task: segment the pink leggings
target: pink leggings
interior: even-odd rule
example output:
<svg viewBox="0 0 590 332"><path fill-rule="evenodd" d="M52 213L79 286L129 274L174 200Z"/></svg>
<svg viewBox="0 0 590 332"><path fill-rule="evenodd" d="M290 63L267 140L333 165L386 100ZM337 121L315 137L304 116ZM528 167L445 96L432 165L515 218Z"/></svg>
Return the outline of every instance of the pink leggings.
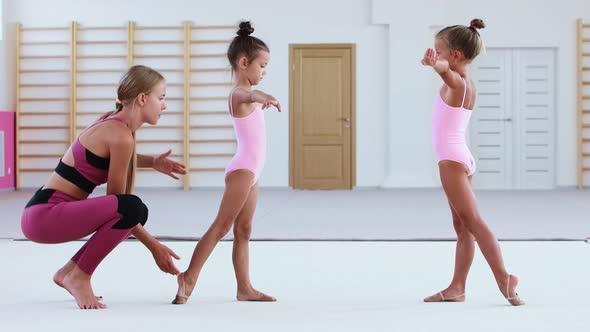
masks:
<svg viewBox="0 0 590 332"><path fill-rule="evenodd" d="M24 235L31 241L50 244L67 242L80 239L93 233L95 233L72 258L81 270L91 275L103 259L121 242L129 237L132 228L139 224L145 225L148 215L147 207L136 195L110 195L80 200L53 189L39 189L28 203L22 215L21 225Z"/></svg>

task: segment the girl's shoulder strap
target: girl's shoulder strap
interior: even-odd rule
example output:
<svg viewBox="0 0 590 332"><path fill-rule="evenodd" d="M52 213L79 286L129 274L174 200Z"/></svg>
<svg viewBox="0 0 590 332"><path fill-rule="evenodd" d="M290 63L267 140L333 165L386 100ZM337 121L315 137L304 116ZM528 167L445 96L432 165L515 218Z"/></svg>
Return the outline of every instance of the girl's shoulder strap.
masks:
<svg viewBox="0 0 590 332"><path fill-rule="evenodd" d="M461 104L461 108L465 107L464 106L464 102L466 97L467 89L467 83L465 79L466 78L462 78L464 85L464 92Z"/></svg>

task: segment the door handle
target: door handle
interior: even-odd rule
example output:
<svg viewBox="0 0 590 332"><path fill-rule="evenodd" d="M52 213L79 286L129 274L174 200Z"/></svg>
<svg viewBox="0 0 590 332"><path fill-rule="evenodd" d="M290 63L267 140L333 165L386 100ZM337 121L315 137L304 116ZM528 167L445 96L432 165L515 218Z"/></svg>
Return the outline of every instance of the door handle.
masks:
<svg viewBox="0 0 590 332"><path fill-rule="evenodd" d="M345 125L344 124L345 128L350 128L351 124L351 119L348 117L342 117L344 118L340 118L340 120L344 121Z"/></svg>
<svg viewBox="0 0 590 332"><path fill-rule="evenodd" d="M512 118L508 117L510 118L491 119L484 119L479 121L485 121L502 122L512 122Z"/></svg>

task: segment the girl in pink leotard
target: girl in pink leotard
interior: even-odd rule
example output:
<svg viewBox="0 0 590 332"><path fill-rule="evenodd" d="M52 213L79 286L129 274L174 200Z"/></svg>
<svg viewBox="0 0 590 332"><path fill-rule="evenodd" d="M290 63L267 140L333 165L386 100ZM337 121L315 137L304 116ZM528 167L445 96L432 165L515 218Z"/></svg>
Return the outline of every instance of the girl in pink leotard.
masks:
<svg viewBox="0 0 590 332"><path fill-rule="evenodd" d="M457 238L454 275L449 287L423 300L427 302L443 302L447 301L460 302L465 301L465 288L467 276L474 257L475 239L491 268L499 288L505 298L514 306L524 304L516 292L517 277L508 273L504 265L499 243L480 215L476 204L476 200L471 188L471 180L475 170L475 161L465 142L465 134L475 101L475 87L469 76L469 64L480 52L483 46L478 30L486 27L481 19L474 19L469 26L456 25L444 28L435 37L435 49L427 49L422 60L423 65L432 67L445 82L436 97L432 118L433 144L439 167L442 185L449 203Z"/></svg>
<svg viewBox="0 0 590 332"><path fill-rule="evenodd" d="M226 168L225 172L226 176L231 173L238 170L249 170L252 174L252 185L256 184L262 170L266 156L266 135L263 105L258 103L253 110L243 117L234 116L233 105L233 97L234 93L239 94L242 92L236 90L241 88L237 86L230 92L229 101L229 111L232 116L233 125L237 140L237 149L236 153Z"/></svg>
<svg viewBox="0 0 590 332"><path fill-rule="evenodd" d="M227 56L235 75L236 83L229 96L228 108L232 119L237 140L237 152L227 167L225 173L225 190L217 217L208 230L198 242L187 270L178 276L178 291L172 303L177 304L186 303L195 286L203 265L217 244L233 227L234 235L232 258L237 282L237 301L275 301L274 297L265 294L255 289L250 282L249 269L249 242L254 214L257 202L258 186L257 182L264 164L266 151L266 135L264 117L264 110L272 106L281 111L280 103L272 96L251 88L261 82L265 74L265 68L270 60L269 49L262 40L249 35L254 31L249 22L242 22L236 36L228 48Z"/></svg>

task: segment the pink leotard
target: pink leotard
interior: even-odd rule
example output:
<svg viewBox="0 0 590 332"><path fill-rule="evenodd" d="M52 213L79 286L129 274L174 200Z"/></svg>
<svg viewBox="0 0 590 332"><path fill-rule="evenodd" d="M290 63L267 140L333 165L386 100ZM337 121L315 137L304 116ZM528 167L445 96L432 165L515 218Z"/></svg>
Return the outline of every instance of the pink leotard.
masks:
<svg viewBox="0 0 590 332"><path fill-rule="evenodd" d="M438 161L447 160L458 162L463 164L467 167L469 176L474 175L476 168L476 163L466 143L465 136L465 132L469 124L472 111L464 108L465 97L467 90L467 85L463 78L465 88L463 98L460 107L454 107L447 105L440 95L440 91L438 92L435 100L432 118L432 138L435 153Z"/></svg>
<svg viewBox="0 0 590 332"><path fill-rule="evenodd" d="M244 117L239 118L234 116L232 104L232 96L235 89L231 91L229 99L229 109L232 116L233 125L237 141L237 151L228 165L225 170L226 175L236 170L244 169L251 171L254 175L253 184L257 182L259 178L265 162L266 156L266 132L264 114L261 104L258 104L253 112Z"/></svg>

